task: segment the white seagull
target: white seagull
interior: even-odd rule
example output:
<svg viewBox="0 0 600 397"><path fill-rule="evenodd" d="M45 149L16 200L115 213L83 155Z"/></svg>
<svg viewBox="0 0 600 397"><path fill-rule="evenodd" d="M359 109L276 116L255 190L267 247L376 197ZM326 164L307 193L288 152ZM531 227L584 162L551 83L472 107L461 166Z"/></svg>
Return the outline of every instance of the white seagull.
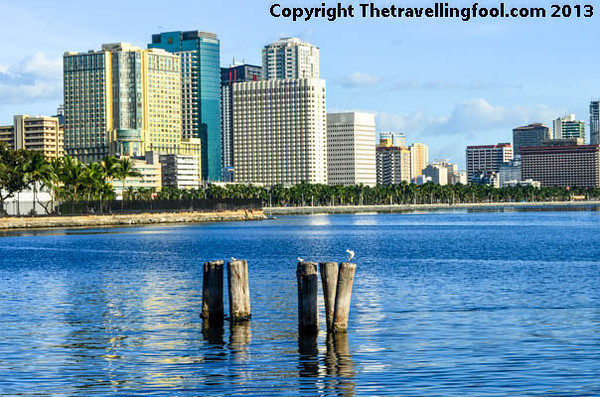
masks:
<svg viewBox="0 0 600 397"><path fill-rule="evenodd" d="M349 261L353 259L355 255L355 252L351 250L347 249L346 251L348 254L348 258L347 260Z"/></svg>
<svg viewBox="0 0 600 397"><path fill-rule="evenodd" d="M303 259L299 257L297 258L298 262L304 262L304 259Z"/></svg>
<svg viewBox="0 0 600 397"><path fill-rule="evenodd" d="M237 259L233 257L231 257L231 261L237 261Z"/></svg>

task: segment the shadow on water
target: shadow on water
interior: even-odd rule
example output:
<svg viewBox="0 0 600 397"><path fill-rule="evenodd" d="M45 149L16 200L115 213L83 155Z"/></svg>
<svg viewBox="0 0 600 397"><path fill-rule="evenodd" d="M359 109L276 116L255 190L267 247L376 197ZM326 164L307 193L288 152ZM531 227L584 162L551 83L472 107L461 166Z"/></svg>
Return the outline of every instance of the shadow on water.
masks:
<svg viewBox="0 0 600 397"><path fill-rule="evenodd" d="M303 383L303 389L310 387L314 392L326 390L328 395L343 396L354 396L356 387L355 380L356 373L354 363L350 353L347 334L328 334L326 340L326 353L322 364L319 359L318 335L306 335L298 337L298 358L299 362L298 369L300 378L312 378L311 382Z"/></svg>
<svg viewBox="0 0 600 397"><path fill-rule="evenodd" d="M219 322L211 321L205 319L202 324L202 334L206 342L213 347L217 348L225 346L224 337L224 331L223 322Z"/></svg>

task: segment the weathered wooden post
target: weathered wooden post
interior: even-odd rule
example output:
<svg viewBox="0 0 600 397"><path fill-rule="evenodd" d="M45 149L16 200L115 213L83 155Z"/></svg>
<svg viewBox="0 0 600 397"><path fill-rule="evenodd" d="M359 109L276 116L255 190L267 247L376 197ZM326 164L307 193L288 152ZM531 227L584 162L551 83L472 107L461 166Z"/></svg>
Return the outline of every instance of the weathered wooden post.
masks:
<svg viewBox="0 0 600 397"><path fill-rule="evenodd" d="M326 317L327 330L330 331L332 330L333 321L335 306L339 267L337 262L322 262L318 264L321 277L324 298Z"/></svg>
<svg viewBox="0 0 600 397"><path fill-rule="evenodd" d="M211 261L204 263L203 284L203 296L202 317L209 325L222 325L224 319L223 300L223 261Z"/></svg>
<svg viewBox="0 0 600 397"><path fill-rule="evenodd" d="M250 320L251 314L248 275L248 268L247 261L243 260L232 260L227 263L227 268L229 307L230 319L232 323L246 321Z"/></svg>
<svg viewBox="0 0 600 397"><path fill-rule="evenodd" d="M354 277L356 269L356 264L344 262L340 264L338 276L336 293L334 314L332 330L337 333L343 333L347 332L348 324L348 320L352 291Z"/></svg>
<svg viewBox="0 0 600 397"><path fill-rule="evenodd" d="M300 334L314 334L318 333L318 312L317 308L318 286L317 262L298 262L297 269L298 297L298 307L299 329Z"/></svg>

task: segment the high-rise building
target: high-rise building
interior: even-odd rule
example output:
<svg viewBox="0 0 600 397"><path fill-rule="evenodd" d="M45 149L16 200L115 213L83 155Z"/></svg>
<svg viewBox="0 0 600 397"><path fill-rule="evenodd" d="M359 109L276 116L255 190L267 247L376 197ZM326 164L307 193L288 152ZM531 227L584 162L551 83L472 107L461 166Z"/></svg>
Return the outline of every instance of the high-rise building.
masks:
<svg viewBox="0 0 600 397"><path fill-rule="evenodd" d="M233 135L233 113L232 109L233 103L232 92L232 85L239 82L260 80L262 73L262 67L248 64L243 64L239 65L233 65L228 68L221 68L221 118L222 152L222 180L226 182L234 182Z"/></svg>
<svg viewBox="0 0 600 397"><path fill-rule="evenodd" d="M574 113L569 115L557 119L553 121L554 134L553 139L581 138L585 140L585 122L576 120Z"/></svg>
<svg viewBox="0 0 600 397"><path fill-rule="evenodd" d="M184 138L200 138L202 145L201 166L203 180L220 181L222 171L221 160L221 116L220 105L221 101L220 66L220 42L216 34L198 31L176 31L152 35L152 43L147 46L151 48L160 48L181 56L181 105L182 133Z"/></svg>
<svg viewBox="0 0 600 397"><path fill-rule="evenodd" d="M418 176L422 175L422 170L427 166L429 158L428 157L428 146L421 143L414 143L409 147L410 153L410 179L415 180Z"/></svg>
<svg viewBox="0 0 600 397"><path fill-rule="evenodd" d="M483 171L497 173L501 164L513 159L513 151L510 143L501 143L494 145L467 146L466 153L467 177L470 184L471 183L473 175L477 172Z"/></svg>
<svg viewBox="0 0 600 397"><path fill-rule="evenodd" d="M389 141L389 146L406 147L406 138L404 133L398 132L387 131L380 133L380 145L384 146L388 146Z"/></svg>
<svg viewBox="0 0 600 397"><path fill-rule="evenodd" d="M64 156L64 138L62 130L57 117L34 116L24 115L14 115L14 124L9 126L0 126L0 142L6 143L11 149L16 150L23 149L33 151L41 151L46 158L51 159L59 158Z"/></svg>
<svg viewBox="0 0 600 397"><path fill-rule="evenodd" d="M523 148L521 152L522 168L522 179L530 179L541 182L541 186L580 187L596 188L600 187L600 145L570 145L568 146L548 146Z"/></svg>
<svg viewBox="0 0 600 397"><path fill-rule="evenodd" d="M309 43L304 42L297 38L283 38L264 47L262 52L263 78L267 80L274 79L295 79L304 78L319 79L319 48Z"/></svg>
<svg viewBox="0 0 600 397"><path fill-rule="evenodd" d="M237 83L232 85L233 93L233 141L235 168L235 181L242 183L262 183L266 185L283 184L297 184L302 182L327 184L327 132L326 109L326 85L324 80L314 79L291 79L289 80L267 80Z"/></svg>
<svg viewBox="0 0 600 397"><path fill-rule="evenodd" d="M127 43L103 44L102 50L85 53L64 53L65 136L65 152L85 162L99 161L109 154L142 157L147 150L165 153L198 154L200 149L199 141L181 138L181 96L180 57L160 49L143 50Z"/></svg>
<svg viewBox="0 0 600 397"><path fill-rule="evenodd" d="M329 185L357 185L362 184L370 186L376 186L376 156L375 146L376 136L375 115L368 113L349 112L347 113L333 113L327 114L327 158L328 168L327 172Z"/></svg>
<svg viewBox="0 0 600 397"><path fill-rule="evenodd" d="M596 100L595 101L591 101L590 106L590 144L596 145L600 144L600 119L599 117L600 101Z"/></svg>
<svg viewBox="0 0 600 397"><path fill-rule="evenodd" d="M551 139L552 135L552 131L544 124L540 123L533 123L526 126L518 127L513 129L513 144L514 156L519 155L519 149L522 147L531 147L540 146L543 141Z"/></svg>
<svg viewBox="0 0 600 397"><path fill-rule="evenodd" d="M384 185L399 184L403 182L410 182L411 178L411 151L405 147L393 147L377 146L376 151L377 179L377 184Z"/></svg>

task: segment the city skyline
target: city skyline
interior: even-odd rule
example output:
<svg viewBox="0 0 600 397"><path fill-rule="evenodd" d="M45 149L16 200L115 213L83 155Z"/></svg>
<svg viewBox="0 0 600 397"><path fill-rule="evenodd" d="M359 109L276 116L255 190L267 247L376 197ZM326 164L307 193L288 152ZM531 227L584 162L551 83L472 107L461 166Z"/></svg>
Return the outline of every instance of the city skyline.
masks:
<svg viewBox="0 0 600 397"><path fill-rule="evenodd" d="M228 66L233 58L260 65L264 45L284 37L300 37L321 49L321 78L328 80L327 112L359 111L374 112L377 116L377 130L404 132L408 142L423 142L431 148L431 158L449 158L464 168L464 150L466 146L511 141L513 128L535 122L551 125L551 121L570 113L589 124L589 101L600 95L600 88L594 79L594 66L600 55L589 50L589 42L600 30L593 19L543 20L475 20L468 22L443 20L369 21L340 20L333 23L324 21L294 22L269 17L269 2L252 3L234 2L227 5L190 4L186 14L158 10L158 3L135 2L124 4L108 1L101 10L75 6L73 2L65 1L58 5L34 1L23 5L9 4L2 0L2 7L11 17L0 29L7 36L17 35L16 39L5 43L0 61L0 124L9 124L15 114L51 115L62 102L62 54L66 51L85 51L98 48L105 43L125 41L144 48L153 33L197 29L216 33L221 41L221 66ZM67 18L69 24L49 24ZM557 52L565 55L556 63ZM583 53L587 62L580 62Z"/></svg>

